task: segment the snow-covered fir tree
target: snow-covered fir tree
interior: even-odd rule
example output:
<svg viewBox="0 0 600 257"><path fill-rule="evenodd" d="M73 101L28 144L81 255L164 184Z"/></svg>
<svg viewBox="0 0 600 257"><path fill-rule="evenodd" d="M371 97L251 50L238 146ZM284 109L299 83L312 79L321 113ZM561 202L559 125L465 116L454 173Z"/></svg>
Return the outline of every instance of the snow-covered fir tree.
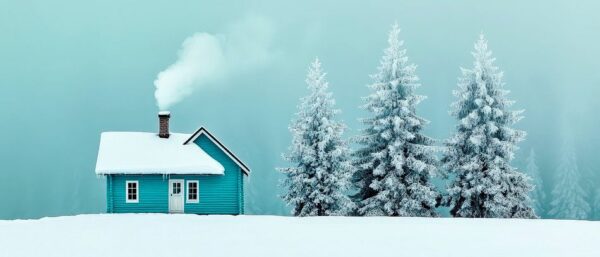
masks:
<svg viewBox="0 0 600 257"><path fill-rule="evenodd" d="M310 94L301 99L297 116L292 122L290 129L293 139L289 154L284 154L284 159L295 164L291 167L279 169L286 175L282 183L286 191L282 197L292 208L293 216L315 216L344 215L351 211L353 204L345 193L349 186L349 181L352 171L349 158L349 150L345 141L341 138L345 125L334 119L339 110L333 108L335 103L331 93L327 91L328 85L320 63L317 58L310 66L306 80Z"/></svg>
<svg viewBox="0 0 600 257"><path fill-rule="evenodd" d="M588 219L591 208L587 200L587 193L582 186L581 175L577 165L575 152L570 144L566 144L564 148L564 152L562 156L557 170L555 176L555 184L552 193L552 197L551 208L549 213L552 217L560 219Z"/></svg>
<svg viewBox="0 0 600 257"><path fill-rule="evenodd" d="M546 198L543 185L543 181L541 177L539 169L536 162L536 155L534 150L532 147L526 161L527 162L526 167L526 173L531 177L534 187L534 188L530 193L530 197L532 201L532 205L537 215L542 216L545 214L544 206Z"/></svg>
<svg viewBox="0 0 600 257"><path fill-rule="evenodd" d="M368 87L373 91L366 99L366 103L363 107L371 113L371 117L361 120L367 126L356 139L361 146L353 155L355 171L352 179L357 192L354 196L357 207L356 214L371 216L437 216L436 207L440 195L430 181L431 176L436 173L437 162L434 155L434 140L422 134L422 129L429 122L415 114L416 105L426 97L415 94L415 89L420 86L418 77L415 73L416 65L409 63L403 44L399 39L400 28L394 24L388 39L389 46L385 50L376 74L372 76L375 82Z"/></svg>
<svg viewBox="0 0 600 257"><path fill-rule="evenodd" d="M510 163L517 148L516 144L524 139L525 132L510 127L522 118L521 112L508 109L514 102L505 98L509 91L504 89L503 74L493 63L492 53L488 49L486 39L481 35L475 45L473 69L462 69L462 76L459 80L458 87L453 93L458 99L452 106L452 115L459 120L455 134L446 141L446 149L442 160L444 168L451 179L447 189L446 202L450 208L451 215L457 217L500 218L536 218L528 193L533 189L527 176L516 170Z"/></svg>

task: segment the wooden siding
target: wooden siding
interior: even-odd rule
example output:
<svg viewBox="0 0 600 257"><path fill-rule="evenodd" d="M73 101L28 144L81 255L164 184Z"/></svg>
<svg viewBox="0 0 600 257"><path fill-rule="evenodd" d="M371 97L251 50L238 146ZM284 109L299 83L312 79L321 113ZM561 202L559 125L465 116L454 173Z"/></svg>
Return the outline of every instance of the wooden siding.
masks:
<svg viewBox="0 0 600 257"><path fill-rule="evenodd" d="M184 208L186 213L221 214L241 214L243 207L238 199L243 198L243 191L240 191L240 178L243 177L242 172L235 162L230 159L226 154L205 135L202 135L193 141L198 145L208 154L214 159L223 165L225 169L225 174L221 176L199 176L199 203L186 203Z"/></svg>
<svg viewBox="0 0 600 257"><path fill-rule="evenodd" d="M238 210L240 214L244 214L244 177L241 170L240 169L240 174L238 184L238 208L239 206Z"/></svg>
<svg viewBox="0 0 600 257"><path fill-rule="evenodd" d="M122 213L168 213L168 179L184 179L184 212L200 214L244 214L244 201L243 174L239 167L203 134L194 141L198 145L213 158L223 165L225 169L224 175L172 175L168 176L158 175L107 175L107 212ZM126 203L125 199L126 195L125 182L129 180L137 180L139 184L139 203ZM199 180L199 203L187 203L187 180Z"/></svg>
<svg viewBox="0 0 600 257"><path fill-rule="evenodd" d="M162 175L112 175L112 184L111 182L113 195L112 198L113 205L112 212L117 213L164 213L168 212L168 179L163 177ZM126 180L133 180L138 181L138 203L126 203Z"/></svg>
<svg viewBox="0 0 600 257"><path fill-rule="evenodd" d="M106 190L107 196L106 194L107 206L107 211L108 213L112 213L113 211L113 198L112 187L113 189L112 182L112 177L111 175L107 175L106 178Z"/></svg>

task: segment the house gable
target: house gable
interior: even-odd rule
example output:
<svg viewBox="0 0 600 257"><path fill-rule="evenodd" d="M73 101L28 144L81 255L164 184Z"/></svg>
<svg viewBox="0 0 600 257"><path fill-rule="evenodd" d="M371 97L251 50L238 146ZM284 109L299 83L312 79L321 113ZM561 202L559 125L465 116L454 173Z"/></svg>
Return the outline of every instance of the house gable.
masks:
<svg viewBox="0 0 600 257"><path fill-rule="evenodd" d="M243 171L245 175L249 175L250 171L249 167L245 164L227 148L215 137L203 127L201 127L196 131L182 144L186 145L190 143L195 143L199 145L196 141L202 136L204 136L212 142L216 146L225 154L239 167L241 171Z"/></svg>

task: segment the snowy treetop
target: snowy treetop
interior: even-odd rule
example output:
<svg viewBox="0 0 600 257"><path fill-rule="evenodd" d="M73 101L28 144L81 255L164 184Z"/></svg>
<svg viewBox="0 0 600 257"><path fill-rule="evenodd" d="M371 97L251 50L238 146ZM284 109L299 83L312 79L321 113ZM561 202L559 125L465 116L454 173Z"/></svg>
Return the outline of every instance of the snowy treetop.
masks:
<svg viewBox="0 0 600 257"><path fill-rule="evenodd" d="M331 92L328 92L328 84L320 62L317 58L310 66L305 80L309 90L309 94L301 99L296 116L289 127L293 137L289 153L284 155L285 160L294 164L290 167L278 169L286 175L282 183L286 190L282 198L293 207L293 214L299 216L308 216L339 215L346 214L352 207L351 201L344 193L347 188L351 167L348 159L349 151L346 143L342 138L342 134L345 127L343 123L339 121L335 117L339 110L335 109L335 102Z"/></svg>
<svg viewBox="0 0 600 257"><path fill-rule="evenodd" d="M514 152L518 149L517 144L525 138L525 132L513 128L512 125L521 119L523 111L519 110L515 111L508 108L515 102L505 98L509 91L504 89L504 84L502 80L503 73L493 64L494 59L482 34L474 45L475 50L472 54L474 58L473 69L462 69L462 75L458 83L458 90L454 91L457 101L452 104L452 113L458 120L457 131L446 143L447 148L443 160L444 170L454 175L454 179L448 186L448 202L451 214L460 217L495 217L532 218L536 216L530 206L529 192L533 188L530 183L529 178L512 167L510 163L514 156Z"/></svg>
<svg viewBox="0 0 600 257"><path fill-rule="evenodd" d="M357 214L373 216L385 215L398 216L438 216L435 207L439 194L430 182L430 176L437 174L434 141L421 132L428 121L416 114L416 106L426 97L415 93L415 89L420 86L415 64L409 63L403 43L399 38L400 29L396 23L389 32L388 43L380 62L377 74L371 76L374 81L368 86L372 93L366 97L363 107L371 114L361 121L367 126L355 140L362 146L354 154L355 159L353 164L357 170L353 176L353 182L358 191L354 196L358 203Z"/></svg>

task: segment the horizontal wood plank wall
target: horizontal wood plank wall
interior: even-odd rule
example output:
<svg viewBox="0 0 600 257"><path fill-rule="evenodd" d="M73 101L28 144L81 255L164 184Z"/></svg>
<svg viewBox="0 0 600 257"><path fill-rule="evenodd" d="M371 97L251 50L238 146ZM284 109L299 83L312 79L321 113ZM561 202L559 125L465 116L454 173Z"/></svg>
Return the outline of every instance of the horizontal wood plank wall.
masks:
<svg viewBox="0 0 600 257"><path fill-rule="evenodd" d="M238 201L239 205L238 207L240 214L244 214L244 173L243 175L241 168L240 171L240 177L238 183Z"/></svg>
<svg viewBox="0 0 600 257"><path fill-rule="evenodd" d="M239 167L205 135L201 135L193 142L199 145L202 149L214 159L223 165L225 169L224 175L220 176L199 176L199 203L185 203L185 213L218 214L240 214L240 204L238 199L243 195L243 192L239 192L239 182L242 175Z"/></svg>
<svg viewBox="0 0 600 257"><path fill-rule="evenodd" d="M198 145L213 158L223 165L225 169L224 175L171 175L167 176L159 175L113 175L107 176L107 195L112 200L107 200L107 211L117 213L168 213L168 179L184 179L184 212L200 214L243 214L244 210L243 203L243 174L239 167L203 134L194 141ZM126 203L126 180L136 180L139 184L139 203ZM187 203L187 180L197 180L199 184L199 203Z"/></svg>
<svg viewBox="0 0 600 257"><path fill-rule="evenodd" d="M106 194L107 208L107 213L113 213L113 200L112 187L113 189L112 182L112 177L111 175L107 175L106 178L106 190L107 196Z"/></svg>
<svg viewBox="0 0 600 257"><path fill-rule="evenodd" d="M112 187L113 197L113 213L168 213L168 178L164 177L161 175L112 175L113 179ZM139 192L138 199L138 203L126 203L126 180L133 180L138 181Z"/></svg>

